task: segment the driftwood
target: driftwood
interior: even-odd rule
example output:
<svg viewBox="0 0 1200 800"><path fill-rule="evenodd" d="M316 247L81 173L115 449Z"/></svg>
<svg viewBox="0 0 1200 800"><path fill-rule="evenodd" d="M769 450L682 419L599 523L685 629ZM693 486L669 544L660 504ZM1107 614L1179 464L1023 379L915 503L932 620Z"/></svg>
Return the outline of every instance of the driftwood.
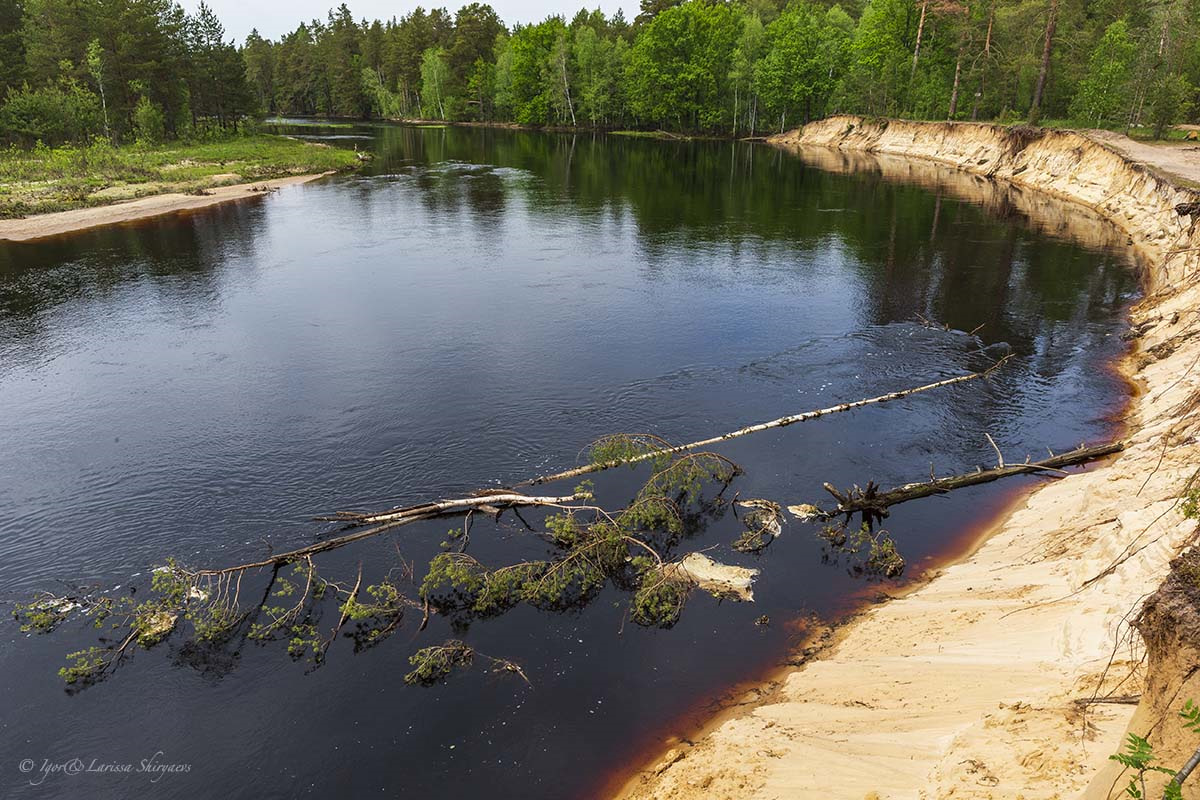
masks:
<svg viewBox="0 0 1200 800"><path fill-rule="evenodd" d="M515 486L535 486L553 481L572 478L628 464L634 464L667 455L672 455L770 429L780 428L833 414L899 399L918 393L986 377L1006 363L1013 356L1009 355L1002 358L986 370L967 374L908 389L819 409L786 416L742 428L731 432L685 444L648 451L632 457L594 463L552 474L525 480Z"/></svg>
<svg viewBox="0 0 1200 800"><path fill-rule="evenodd" d="M916 499L944 493L956 489L986 483L1013 476L1037 472L1061 472L1063 467L1085 463L1122 451L1126 445L1119 441L1091 447L1083 447L1039 461L1005 465L1002 458L995 468L907 484L884 492L873 482L869 482L864 490L857 487L848 490L839 490L828 483L823 484L825 489L838 503L836 510L819 512L826 518L842 514L862 513L867 520L886 517L890 506Z"/></svg>
<svg viewBox="0 0 1200 800"><path fill-rule="evenodd" d="M353 621L355 644L369 646L394 632L407 609L423 609L420 631L438 608L440 587L479 595L467 611L480 616L502 611L525 599L531 603L586 602L546 579L590 589L619 574L624 579L633 574L631 615L640 624L668 627L677 619L690 590L701 589L721 597L751 601L756 570L718 563L698 552L666 562L650 538L659 529L676 534L684 527L683 508L671 498L678 492L696 502L691 486L710 481L727 485L740 470L723 455L698 451L702 446L981 378L1000 368L1009 356L982 370L899 391L784 417L677 447L648 435L625 435L592 445L592 464L516 484L524 487L672 456L670 466L658 465L632 507L612 514L595 505L591 491L583 486L566 496L536 496L508 488L481 490L460 496L375 512L339 512L319 519L342 524L340 535L251 562L218 569L187 569L171 560L156 569L151 600L105 599L93 606L104 614L121 614L129 633L119 646L95 647L72 654L62 673L67 683L88 685L116 665L133 642L149 648L171 635L182 619L191 621L197 642L217 642L246 625L242 638L260 641L287 637L289 654L321 664L329 647ZM389 573L377 584L365 587L362 564L352 587L319 577L313 557L415 522L465 514L461 548L431 561L430 586L419 589L423 607L401 590ZM547 534L561 553L551 560L522 563L490 570L464 552L473 513L494 514L523 507L541 507L563 511ZM403 678L408 683L441 680L449 668L468 662L475 652L458 641L420 650L411 661L417 668ZM783 515L776 504L762 500L743 500L752 511L743 518L758 550L779 533ZM45 597L24 608L28 626L48 630L58 625L70 610L86 608L80 599ZM242 578L259 568L271 571L259 602L242 601ZM316 608L321 601L338 606L335 626L318 632ZM524 676L513 663L491 658L498 667ZM282 606L269 605L268 597L287 597ZM1042 465L1024 465L1007 469L1021 472ZM286 578L280 572L285 565L295 565Z"/></svg>
<svg viewBox="0 0 1200 800"><path fill-rule="evenodd" d="M563 497L540 497L526 495L511 489L479 490L468 497L427 502L380 512L341 512L316 518L321 521L341 522L350 527L370 525L367 529L270 556L262 560L221 569L200 570L195 574L203 576L220 576L260 568L281 566L372 537L400 526L444 516L480 511L494 514L504 509L534 506L562 508L590 497L586 492ZM605 470L627 464L636 464L663 456L680 454L700 447L853 409L903 398L918 393L986 377L1003 365L1012 356L1006 356L984 371L957 376L921 386L784 417L746 427L721 435L681 445L658 448L626 458L588 464L580 467L523 481L515 486L532 486ZM580 510L585 506L575 505L569 507Z"/></svg>
<svg viewBox="0 0 1200 800"><path fill-rule="evenodd" d="M271 556L258 561L220 569L199 570L196 575L219 576L267 567L277 567L369 538L404 525L445 516L479 511L494 514L504 509L534 506L563 508L591 497L584 492L562 497L540 497L526 495L511 489L479 490L468 497L429 502L378 512L339 512L315 519L322 521L342 522L351 528L370 524L370 528ZM780 428L832 414L899 399L919 393L987 377L1010 359L1011 355L1000 359L988 369L886 394L792 415L749 426L721 435L681 445L656 448L630 457L588 464L580 467L519 482L515 487L533 486L601 471L623 465L640 463L664 456L680 454L704 446L775 428ZM572 505L578 511L586 506Z"/></svg>
<svg viewBox="0 0 1200 800"><path fill-rule="evenodd" d="M1073 701L1076 706L1081 707L1098 704L1139 705L1141 698L1141 694L1131 694L1129 695L1119 695L1103 697L1079 698Z"/></svg>
<svg viewBox="0 0 1200 800"><path fill-rule="evenodd" d="M196 575L219 575L266 567L285 565L316 554L339 548L401 526L442 516L464 513L483 508L512 508L532 506L562 507L567 504L588 498L583 493L562 497L539 497L510 492L487 492L478 496L429 502L376 514L363 514L351 512L339 512L333 516L318 518L327 521L342 521L352 526L370 524L374 527L275 555L259 561L216 570L199 570Z"/></svg>

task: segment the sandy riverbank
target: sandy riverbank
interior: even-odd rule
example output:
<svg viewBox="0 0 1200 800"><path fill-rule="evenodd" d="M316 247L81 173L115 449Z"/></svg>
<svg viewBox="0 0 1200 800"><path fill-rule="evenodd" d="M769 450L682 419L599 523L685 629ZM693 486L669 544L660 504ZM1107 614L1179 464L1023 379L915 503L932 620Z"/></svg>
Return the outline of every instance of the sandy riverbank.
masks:
<svg viewBox="0 0 1200 800"><path fill-rule="evenodd" d="M837 116L773 140L828 168L877 169L892 178L938 182L956 194L1013 205L1053 232L1112 241L1113 228L1097 223L1098 216L1115 223L1143 266L1146 297L1132 312L1136 345L1123 366L1137 387L1127 418L1129 448L1119 457L1090 471L1047 483L1018 501L974 551L901 599L870 609L843 628L805 665L783 673L754 699L729 711L691 742L678 742L626 785L621 795L630 798L1022 798L1108 797L1117 776L1106 759L1119 748L1134 711L1133 705L1076 703L1100 694L1138 694L1145 679L1140 642L1127 621L1167 574L1169 560L1192 536L1196 525L1180 517L1176 498L1200 460L1200 336L1200 284L1200 233L1173 208L1198 196L1097 139L1063 130L1032 134L988 125L894 122L884 124ZM1048 197L1072 203L1054 216ZM1163 752L1168 763L1183 762L1177 753Z"/></svg>
<svg viewBox="0 0 1200 800"><path fill-rule="evenodd" d="M319 173L208 188L204 194L166 193L100 206L30 216L24 218L0 220L0 240L25 241L66 234L102 226L132 222L165 215L200 209L219 204L261 197L277 189L311 181L334 173Z"/></svg>

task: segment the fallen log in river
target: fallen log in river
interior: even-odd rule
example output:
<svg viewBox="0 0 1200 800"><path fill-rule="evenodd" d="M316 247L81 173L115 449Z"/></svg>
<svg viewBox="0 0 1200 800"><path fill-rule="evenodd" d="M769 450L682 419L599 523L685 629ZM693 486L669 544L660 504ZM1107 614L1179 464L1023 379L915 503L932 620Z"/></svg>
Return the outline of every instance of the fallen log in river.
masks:
<svg viewBox="0 0 1200 800"><path fill-rule="evenodd" d="M546 609L581 607L596 599L604 586L613 585L629 593L628 619L642 626L669 627L676 623L691 592L698 589L723 598L751 601L756 570L717 562L700 552L674 553L687 536L689 523L727 501L720 496L742 469L724 455L698 450L706 445L987 377L1008 361L1008 356L985 369L894 392L783 417L675 447L652 434L618 434L593 442L584 465L515 484L519 488L568 479L624 465L647 465L651 474L633 499L623 508L601 508L587 480L559 496L533 496L511 488L492 488L376 512L342 511L319 519L353 530L300 547L224 568L193 569L170 558L153 570L149 592L120 594L82 588L65 596L44 592L13 610L25 631L53 631L72 616L89 618L91 624L106 620L106 635L97 646L71 653L59 674L76 689L102 679L127 657L135 645L149 649L186 627L190 646L205 648L237 647L244 641L286 640L288 656L320 665L333 642L343 635L354 638L356 648L373 646L391 635L410 611L421 610L420 632L433 614L443 614L462 626L472 618L493 617L521 604ZM326 579L317 569L318 556L410 524L451 516L466 516L461 529L450 530L418 583L411 564L402 563L370 582L361 562L353 583ZM499 565L487 565L468 552L472 516L478 513L499 517L503 511L532 507L548 511L540 530L521 522L547 545L541 557ZM457 639L414 652L405 683L435 683L479 654L496 668L525 677L517 664L478 653ZM739 550L759 549L778 533L779 505L766 501L738 501L752 511L743 519L759 530ZM881 574L895 576L903 563L897 554L886 563L875 555ZM332 628L320 624L326 611L336 616ZM718 488L714 497L704 498L704 486ZM877 503L873 485L863 497ZM886 549L875 541L871 553ZM1033 470L1034 464L1007 469Z"/></svg>
<svg viewBox="0 0 1200 800"><path fill-rule="evenodd" d="M848 490L839 490L827 482L822 486L838 501L837 509L826 511L813 506L790 506L796 516L821 516L827 518L844 514L848 517L860 512L867 523L888 516L888 508L903 502L946 493L955 489L986 483L1017 475L1035 473L1061 473L1064 467L1082 464L1120 452L1126 447L1124 442L1117 441L1089 447L1082 446L1040 461L1006 465L1001 457L998 466L988 469L907 484L882 492L874 482L869 482L865 489L855 486Z"/></svg>

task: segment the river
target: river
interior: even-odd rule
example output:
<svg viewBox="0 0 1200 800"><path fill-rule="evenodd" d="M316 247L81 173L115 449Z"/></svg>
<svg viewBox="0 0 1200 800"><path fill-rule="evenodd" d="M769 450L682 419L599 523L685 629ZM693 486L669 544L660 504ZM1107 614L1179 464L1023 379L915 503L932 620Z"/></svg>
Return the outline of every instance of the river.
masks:
<svg viewBox="0 0 1200 800"><path fill-rule="evenodd" d="M1002 216L944 191L864 173L832 174L763 144L405 126L325 127L293 124L287 132L376 154L361 173L320 180L256 201L0 249L0 599L11 602L68 584L146 592L150 570L169 555L193 566L226 566L311 542L331 531L310 518L336 509L385 507L496 486L575 464L587 442L610 432L650 432L676 442L979 369L1009 349L1016 355L995 377L733 441L718 449L746 469L729 491L788 504L826 500L820 484L895 484L994 463L988 432L1012 460L1115 434L1129 390L1112 368L1138 284L1122 247L1050 236L1016 212ZM72 624L42 637L0 626L0 795L7 797L582 797L711 708L728 688L781 666L813 618L829 620L900 584L868 580L824 549L812 526L794 521L758 556L731 550L741 526L730 514L714 515L677 548L760 569L752 605L695 596L674 628L644 629L628 620L628 594L611 585L585 608L555 613L524 607L461 629L438 615L418 634L418 614L380 645L360 652L340 640L319 669L289 659L281 642L197 650L178 634L82 692L67 692L56 673L68 652L96 643L96 632ZM913 575L962 546L1029 481L1016 480L897 507L886 522ZM352 582L358 562L375 577L405 558L421 573L455 520L422 523L323 557L326 576ZM451 637L521 664L531 683L476 667L428 689L403 684L412 651ZM490 565L541 555L546 546L511 519L474 523L469 552ZM611 503L627 501L641 473L624 470L596 482ZM132 772L41 773L44 763L132 764ZM152 783L142 759L187 766Z"/></svg>

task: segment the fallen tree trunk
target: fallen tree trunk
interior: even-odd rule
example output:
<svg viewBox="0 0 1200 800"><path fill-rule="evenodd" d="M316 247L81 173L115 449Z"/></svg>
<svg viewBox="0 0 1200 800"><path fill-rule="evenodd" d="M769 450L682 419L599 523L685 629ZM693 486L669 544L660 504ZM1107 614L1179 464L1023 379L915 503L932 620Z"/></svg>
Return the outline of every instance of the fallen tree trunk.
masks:
<svg viewBox="0 0 1200 800"><path fill-rule="evenodd" d="M354 525L384 523L415 517L460 513L471 510L482 509L493 510L508 507L538 505L558 505L580 499L580 496L556 497L534 497L505 490L482 490L467 498L433 501L377 513L339 512L327 517L317 517L317 521L339 521Z"/></svg>
<svg viewBox="0 0 1200 800"><path fill-rule="evenodd" d="M863 513L865 517L886 517L890 506L917 499L948 492L955 489L986 483L1013 476L1038 472L1056 472L1067 466L1082 464L1122 451L1125 446L1124 442L1119 441L1090 447L1083 447L1036 462L1003 465L990 469L908 484L881 492L873 482L868 483L866 489L855 488L841 491L827 483L823 486L839 503L834 511L815 510L818 515L828 517L844 514ZM792 506L793 509L814 507Z"/></svg>
<svg viewBox="0 0 1200 800"><path fill-rule="evenodd" d="M918 393L986 377L1006 363L1013 356L1007 355L982 372L971 373L904 390L787 416L745 427L731 432L685 444L647 451L631 457L593 463L556 473L526 480L516 484L516 486L534 486L557 480L572 478L624 465L637 463L668 455L672 455L770 429L779 428L833 414L899 399Z"/></svg>
<svg viewBox="0 0 1200 800"><path fill-rule="evenodd" d="M378 512L339 512L316 520L342 522L350 526L373 525L370 528L269 557L260 561L217 570L201 570L199 575L219 575L286 564L371 537L400 526L447 515L466 513L474 510L493 512L499 509L527 506L560 506L585 499L589 495L577 494L565 497L533 497L507 489L481 490L470 497L429 502ZM630 457L599 462L519 482L516 486L532 486L600 471L627 464L636 464L663 456L683 453L707 445L770 429L777 428L873 404L883 403L934 389L987 377L1010 359L1011 355L1001 359L984 371L957 376L921 386L788 416L746 427L721 435L681 445L653 449Z"/></svg>
<svg viewBox="0 0 1200 800"><path fill-rule="evenodd" d="M375 524L370 528L278 554L259 561L221 569L199 570L196 575L220 575L266 567L285 565L316 554L339 548L401 526L442 516L464 513L482 508L510 508L534 506L562 507L569 503L585 499L588 495L578 494L562 497L538 497L509 492L483 494L479 496L430 502L377 514L361 514L350 512L341 512L330 517L320 518L329 521L344 521L351 525Z"/></svg>

